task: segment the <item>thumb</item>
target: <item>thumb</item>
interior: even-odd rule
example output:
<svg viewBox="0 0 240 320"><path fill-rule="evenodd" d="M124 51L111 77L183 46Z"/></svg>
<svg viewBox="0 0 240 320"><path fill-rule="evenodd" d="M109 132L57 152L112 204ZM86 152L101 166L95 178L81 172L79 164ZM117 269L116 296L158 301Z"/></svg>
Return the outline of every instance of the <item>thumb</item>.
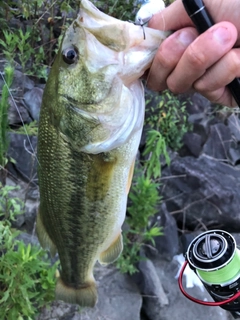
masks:
<svg viewBox="0 0 240 320"><path fill-rule="evenodd" d="M166 8L158 13L154 14L148 24L149 27L152 28L160 30L172 30L172 31L180 29L189 26L194 26L194 25L185 10L181 0L176 0L176 1Z"/></svg>

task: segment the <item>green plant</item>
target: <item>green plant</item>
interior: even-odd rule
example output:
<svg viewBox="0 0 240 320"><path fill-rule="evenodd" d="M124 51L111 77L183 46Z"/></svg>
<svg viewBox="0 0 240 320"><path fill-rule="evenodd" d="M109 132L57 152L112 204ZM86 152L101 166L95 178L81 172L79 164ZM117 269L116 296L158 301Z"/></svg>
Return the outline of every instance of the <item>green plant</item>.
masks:
<svg viewBox="0 0 240 320"><path fill-rule="evenodd" d="M144 150L143 155L149 155L147 160L145 164L146 170L146 175L149 180L152 176L155 179L161 176L161 169L160 156L163 155L167 164L169 165L170 163L170 159L167 150L166 142L164 138L160 132L156 130L149 130L147 133L146 146Z"/></svg>
<svg viewBox="0 0 240 320"><path fill-rule="evenodd" d="M37 314L39 309L54 299L55 278L54 276L57 268L57 263L52 266L48 260L45 252L37 246L33 246L29 244L26 246L23 242L16 239L20 232L12 230L11 223L17 214L21 213L23 208L23 204L18 198L11 198L9 194L15 187L0 185L0 220L0 248L0 314L2 320L14 319L21 320L33 320Z"/></svg>
<svg viewBox="0 0 240 320"><path fill-rule="evenodd" d="M156 96L155 98L148 100L147 106L146 108L149 113L150 111L150 116L146 118L146 124L150 125L151 129L158 130L165 142L166 146L176 151L180 149L182 145L182 139L184 134L191 129L191 125L187 121L188 116L186 108L187 101L181 102L179 98L169 91L167 90L161 94L161 98L159 102L159 96ZM148 106L151 102L154 106L150 107ZM155 102L157 99L157 105Z"/></svg>
<svg viewBox="0 0 240 320"><path fill-rule="evenodd" d="M6 66L4 70L5 78L5 84L3 85L1 98L0 103L0 166L4 167L5 166L7 161L6 154L8 147L7 133L8 127L8 106L9 88L12 84L14 71L12 67L9 65L7 66Z"/></svg>
<svg viewBox="0 0 240 320"><path fill-rule="evenodd" d="M33 39L35 32L29 27L24 33L21 29L12 31L13 30L3 30L4 40L0 39L0 44L3 49L3 53L8 61L13 65L13 63L16 59L19 62L24 72L28 74L32 74L46 78L47 76L46 71L46 67L44 67L44 52L42 46L36 48L32 47L31 39Z"/></svg>
<svg viewBox="0 0 240 320"><path fill-rule="evenodd" d="M140 248L148 242L155 246L154 237L162 235L162 229L156 226L149 226L149 220L157 211L157 206L161 199L158 193L158 184L152 181L143 175L142 174L132 186L129 196L131 204L128 208L129 215L126 219L129 229L123 232L124 248L121 256L117 261L117 266L122 273L127 273L132 274L137 272L136 264L142 259L140 255Z"/></svg>
<svg viewBox="0 0 240 320"><path fill-rule="evenodd" d="M29 136L37 136L38 134L38 122L35 120L33 121L28 124L24 124L24 128L22 125L17 131L18 133L26 135L27 134Z"/></svg>
<svg viewBox="0 0 240 320"><path fill-rule="evenodd" d="M73 10L70 4L73 1L67 0L37 0L33 1L23 0L18 2L2 1L0 4L0 21L6 21L0 26L4 26L0 32L0 47L5 57L9 62L13 63L13 61L19 63L26 74L42 78L47 79L47 67L51 65L54 59L57 43L58 43L57 38L60 34L64 24L69 20L57 14L59 10L66 12ZM14 18L27 22L21 25L20 28L9 27L7 22ZM75 2L73 2L74 8L77 14L77 7Z"/></svg>
<svg viewBox="0 0 240 320"><path fill-rule="evenodd" d="M131 0L127 1L123 0L108 0L106 1L97 1L96 5L107 14L121 20L130 21L128 20L133 21L136 13L137 11L140 7L135 0Z"/></svg>
<svg viewBox="0 0 240 320"><path fill-rule="evenodd" d="M129 226L137 231L143 230L148 225L149 219L152 216L157 212L156 206L158 205L161 199L159 195L158 190L159 184L152 181L148 178L142 175L138 177L136 183L133 183L129 197L131 201L131 206L127 209L131 217L131 221L129 221Z"/></svg>
<svg viewBox="0 0 240 320"><path fill-rule="evenodd" d="M11 197L10 194L11 192L19 189L21 187L5 185L4 187L0 181L0 218L4 219L5 223L10 225L10 222L14 221L16 216L23 213L24 204L19 198L15 197Z"/></svg>

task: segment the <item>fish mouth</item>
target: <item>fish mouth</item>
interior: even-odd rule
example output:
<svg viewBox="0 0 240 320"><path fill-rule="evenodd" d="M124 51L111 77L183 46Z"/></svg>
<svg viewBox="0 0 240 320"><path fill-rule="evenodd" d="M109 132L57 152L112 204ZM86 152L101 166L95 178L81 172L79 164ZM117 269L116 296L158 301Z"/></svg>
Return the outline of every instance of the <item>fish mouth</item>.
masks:
<svg viewBox="0 0 240 320"><path fill-rule="evenodd" d="M149 68L157 50L162 41L171 33L169 32L156 30L145 27L144 30L144 34L142 27L126 21L119 20L104 13L99 10L88 0L81 0L79 14L77 20L77 22L82 28L86 30L97 39L97 41L114 51L117 55L118 59L122 65L122 69L120 73L120 76L126 85L141 77L145 71Z"/></svg>

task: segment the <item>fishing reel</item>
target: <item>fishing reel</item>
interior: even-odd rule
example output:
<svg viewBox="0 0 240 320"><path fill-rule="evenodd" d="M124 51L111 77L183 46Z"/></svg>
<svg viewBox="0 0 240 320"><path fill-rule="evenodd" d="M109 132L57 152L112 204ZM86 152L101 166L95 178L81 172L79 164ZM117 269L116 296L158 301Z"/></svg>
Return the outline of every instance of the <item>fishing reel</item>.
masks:
<svg viewBox="0 0 240 320"><path fill-rule="evenodd" d="M186 255L186 260L181 270L178 281L181 292L190 300L196 303L207 306L219 306L224 309L231 312L234 318L240 318L240 252L236 247L236 242L232 235L227 232L220 230L211 230L203 233L196 237L189 245ZM184 290L182 282L183 275L187 264L195 273L201 281L206 289L214 300L214 302L207 302L196 299L190 295Z"/></svg>

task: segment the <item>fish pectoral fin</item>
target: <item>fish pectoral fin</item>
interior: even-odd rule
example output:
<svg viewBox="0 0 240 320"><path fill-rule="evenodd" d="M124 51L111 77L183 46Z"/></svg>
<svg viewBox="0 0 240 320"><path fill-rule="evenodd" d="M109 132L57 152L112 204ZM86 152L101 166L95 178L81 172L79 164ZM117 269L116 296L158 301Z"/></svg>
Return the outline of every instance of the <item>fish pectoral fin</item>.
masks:
<svg viewBox="0 0 240 320"><path fill-rule="evenodd" d="M116 240L111 244L109 248L101 253L99 259L98 259L101 264L104 265L112 263L119 257L123 249L123 243L122 234L120 233Z"/></svg>
<svg viewBox="0 0 240 320"><path fill-rule="evenodd" d="M50 238L42 222L41 216L39 211L37 216L36 231L37 235L41 246L45 249L49 249L51 256L53 257L56 255L57 251L56 246Z"/></svg>
<svg viewBox="0 0 240 320"><path fill-rule="evenodd" d="M94 280L84 283L81 287L77 288L72 287L65 284L61 278L58 278L57 284L56 287L56 298L57 300L61 300L67 303L77 304L82 307L94 307L97 301L97 292L96 285Z"/></svg>

